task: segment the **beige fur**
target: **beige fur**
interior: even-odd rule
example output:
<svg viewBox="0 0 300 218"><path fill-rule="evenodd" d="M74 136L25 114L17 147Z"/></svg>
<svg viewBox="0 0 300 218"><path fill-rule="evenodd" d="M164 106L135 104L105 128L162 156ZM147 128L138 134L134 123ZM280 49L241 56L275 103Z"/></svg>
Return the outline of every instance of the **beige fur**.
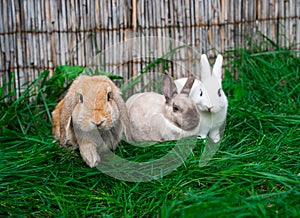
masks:
<svg viewBox="0 0 300 218"><path fill-rule="evenodd" d="M63 98L56 106L54 111L52 113L52 122L53 124L52 133L57 141L58 140L60 139L60 117L61 109L63 105L65 100Z"/></svg>
<svg viewBox="0 0 300 218"><path fill-rule="evenodd" d="M179 139L188 135L187 132L197 133L198 132L193 130L198 127L199 119L199 114L195 102L191 99L187 97L195 79L192 73L184 87L184 91L178 94L177 89L172 79L168 74L164 76L162 87L163 95L151 92L146 92L133 95L127 100L126 105L128 109L133 140L138 142L146 140L149 141L162 141Z"/></svg>

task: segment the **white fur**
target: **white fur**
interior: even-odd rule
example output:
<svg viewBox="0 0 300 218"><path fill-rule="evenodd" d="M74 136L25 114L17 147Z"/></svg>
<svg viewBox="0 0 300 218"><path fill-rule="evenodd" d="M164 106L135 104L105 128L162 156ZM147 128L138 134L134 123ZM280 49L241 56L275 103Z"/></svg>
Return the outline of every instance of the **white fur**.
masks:
<svg viewBox="0 0 300 218"><path fill-rule="evenodd" d="M200 115L200 124L199 137L204 138L208 135L214 142L218 142L220 139L220 134L221 128L225 121L227 112L228 102L227 98L222 88L222 63L223 59L222 55L218 55L215 63L212 70L210 66L206 55L204 53L201 57L201 80L195 80L190 92L189 97L193 99L197 105ZM188 78L182 78L174 81L179 92L182 88Z"/></svg>

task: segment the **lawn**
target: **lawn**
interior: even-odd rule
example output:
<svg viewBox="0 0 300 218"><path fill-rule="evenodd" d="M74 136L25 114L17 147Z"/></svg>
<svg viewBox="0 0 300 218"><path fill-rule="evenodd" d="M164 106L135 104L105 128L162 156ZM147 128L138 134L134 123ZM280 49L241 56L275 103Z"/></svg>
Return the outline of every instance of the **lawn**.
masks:
<svg viewBox="0 0 300 218"><path fill-rule="evenodd" d="M29 87L19 99L13 100L15 90L4 94L4 88L0 89L1 99L0 124L1 128L0 143L0 216L29 217L90 217L94 216L115 217L268 217L300 217L300 115L299 111L300 95L300 60L297 51L275 48L270 52L240 50L228 51L224 54L227 62L223 87L228 96L229 104L225 133L218 152L207 165L199 168L199 157L205 146L205 141L199 140L192 153L183 164L174 171L162 178L145 182L130 182L113 178L96 169L89 168L80 157L79 151L60 146L54 139L51 132L51 114L59 95L66 89L63 85L68 72L70 82L81 71L82 67L57 67L57 78L47 79L47 70L34 82ZM173 147L175 142L168 142L154 146L153 149L130 146L123 142L117 152L120 156L138 161L148 160L166 153ZM232 77L233 73L238 73L238 78ZM12 82L7 80L8 85Z"/></svg>

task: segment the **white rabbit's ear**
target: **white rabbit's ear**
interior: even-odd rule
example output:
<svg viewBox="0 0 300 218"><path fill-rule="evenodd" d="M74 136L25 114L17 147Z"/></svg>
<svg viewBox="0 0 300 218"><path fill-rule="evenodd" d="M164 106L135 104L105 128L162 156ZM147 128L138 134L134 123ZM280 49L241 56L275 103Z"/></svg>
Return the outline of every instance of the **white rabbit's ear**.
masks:
<svg viewBox="0 0 300 218"><path fill-rule="evenodd" d="M163 94L166 98L166 100L167 102L178 94L176 85L175 84L173 80L169 75L170 74L165 73L165 74L163 78L162 85L162 90Z"/></svg>
<svg viewBox="0 0 300 218"><path fill-rule="evenodd" d="M213 72L216 77L217 75L218 80L221 81L222 81L222 68L223 58L221 54L219 54L218 53L217 58L213 67Z"/></svg>
<svg viewBox="0 0 300 218"><path fill-rule="evenodd" d="M202 80L210 76L211 76L211 68L206 54L202 54L204 55L201 55L201 80Z"/></svg>

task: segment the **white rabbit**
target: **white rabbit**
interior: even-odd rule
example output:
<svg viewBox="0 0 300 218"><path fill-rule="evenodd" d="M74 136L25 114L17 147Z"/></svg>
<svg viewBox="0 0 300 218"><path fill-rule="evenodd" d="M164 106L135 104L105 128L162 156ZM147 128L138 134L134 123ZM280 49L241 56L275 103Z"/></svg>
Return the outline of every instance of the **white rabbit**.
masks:
<svg viewBox="0 0 300 218"><path fill-rule="evenodd" d="M176 140L192 134L197 135L199 122L199 114L195 103L188 95L195 79L192 73L187 80L180 94L178 94L177 89L172 78L167 74L165 74L162 85L163 95L152 92L146 92L133 95L127 100L126 105L128 110L130 121L130 127L132 135L132 139L137 142L145 141L157 141Z"/></svg>
<svg viewBox="0 0 300 218"><path fill-rule="evenodd" d="M72 145L79 145L79 150L84 161L91 167L96 167L100 160L99 154L108 150L116 148L124 130L128 140L131 140L129 120L125 103L122 98L119 90L111 80L105 76L79 76L73 82L66 95L58 104L52 113L53 125L53 133L55 138L59 140L61 145L71 144Z"/></svg>
<svg viewBox="0 0 300 218"><path fill-rule="evenodd" d="M222 88L222 63L223 59L222 55L218 55L212 70L208 61L207 57L204 53L201 57L201 69L200 80L196 79L192 87L190 92L189 97L193 99L197 105L200 115L200 126L199 137L204 138L208 135L215 143L220 140L221 128L225 121L227 112L228 102L227 98ZM182 78L174 81L179 91L181 90L187 78Z"/></svg>

